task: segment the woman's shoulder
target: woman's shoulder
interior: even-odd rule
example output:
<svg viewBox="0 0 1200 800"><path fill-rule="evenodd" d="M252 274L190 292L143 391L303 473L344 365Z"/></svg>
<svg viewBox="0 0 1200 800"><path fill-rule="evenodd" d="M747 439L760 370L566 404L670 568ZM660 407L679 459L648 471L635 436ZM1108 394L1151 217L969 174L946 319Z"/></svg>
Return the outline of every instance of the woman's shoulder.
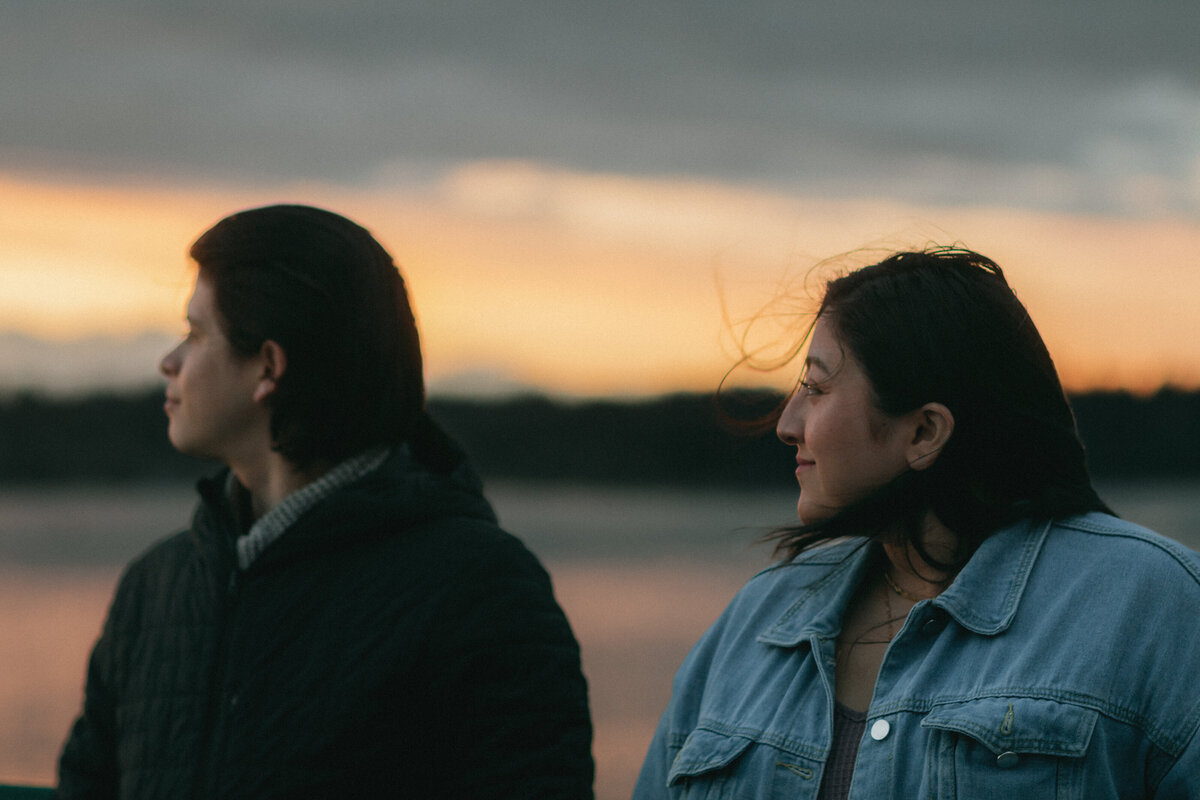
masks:
<svg viewBox="0 0 1200 800"><path fill-rule="evenodd" d="M867 537L841 537L819 543L805 550L792 558L774 563L762 570L750 579L745 588L773 586L780 583L810 582L826 574L844 567L872 543Z"/></svg>
<svg viewBox="0 0 1200 800"><path fill-rule="evenodd" d="M1093 512L1054 521L1048 541L1048 554L1072 559L1076 564L1109 569L1127 575L1150 572L1164 579L1173 579L1200 590L1200 554L1174 539L1135 523L1105 513Z"/></svg>
<svg viewBox="0 0 1200 800"><path fill-rule="evenodd" d="M777 562L763 569L752 577L735 596L726 609L724 618L737 618L741 626L752 616L771 620L814 593L819 592L823 595L835 589L842 579L848 580L865 549L870 546L870 540L862 537L846 537L825 542L808 549L791 559Z"/></svg>

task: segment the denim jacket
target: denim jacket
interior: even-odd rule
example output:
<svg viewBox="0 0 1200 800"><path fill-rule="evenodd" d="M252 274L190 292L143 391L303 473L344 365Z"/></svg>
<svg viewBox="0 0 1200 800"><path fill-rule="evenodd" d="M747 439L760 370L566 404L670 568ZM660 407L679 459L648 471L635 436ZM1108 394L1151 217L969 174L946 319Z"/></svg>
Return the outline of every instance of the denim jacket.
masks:
<svg viewBox="0 0 1200 800"><path fill-rule="evenodd" d="M917 603L887 649L867 714L850 793L852 800L897 798L1037 800L1041 798L1200 798L1200 556L1159 535L1107 515L1090 514L1053 522L1024 521L990 536L941 596ZM832 739L834 649L844 610L866 570L877 567L878 547L864 539L846 539L810 551L754 577L688 655L675 678L673 695L648 752L634 795L635 800L658 798L815 799Z"/></svg>

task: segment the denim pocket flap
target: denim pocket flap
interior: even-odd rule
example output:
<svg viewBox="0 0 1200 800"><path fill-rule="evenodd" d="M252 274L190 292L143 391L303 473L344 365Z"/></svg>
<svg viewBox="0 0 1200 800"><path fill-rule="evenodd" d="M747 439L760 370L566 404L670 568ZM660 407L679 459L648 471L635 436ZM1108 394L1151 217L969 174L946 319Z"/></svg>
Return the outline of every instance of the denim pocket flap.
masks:
<svg viewBox="0 0 1200 800"><path fill-rule="evenodd" d="M1095 710L1055 700L1023 697L996 697L935 706L922 721L922 727L960 733L978 741L996 754L1008 752L1056 756L1078 757L1085 754L1099 715Z"/></svg>
<svg viewBox="0 0 1200 800"><path fill-rule="evenodd" d="M674 783L679 780L697 776L727 767L738 759L752 743L752 739L742 736L734 736L697 728L690 734L673 762L668 775L668 784Z"/></svg>

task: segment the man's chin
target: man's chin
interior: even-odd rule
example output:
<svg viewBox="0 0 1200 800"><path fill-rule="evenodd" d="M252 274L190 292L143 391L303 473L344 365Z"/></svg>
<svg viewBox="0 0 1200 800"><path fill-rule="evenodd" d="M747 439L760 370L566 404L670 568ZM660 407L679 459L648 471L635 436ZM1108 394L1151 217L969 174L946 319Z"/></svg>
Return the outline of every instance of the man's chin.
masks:
<svg viewBox="0 0 1200 800"><path fill-rule="evenodd" d="M168 439L173 448L177 451L185 455L203 459L213 459L216 457L197 443L188 439L184 436L168 430Z"/></svg>

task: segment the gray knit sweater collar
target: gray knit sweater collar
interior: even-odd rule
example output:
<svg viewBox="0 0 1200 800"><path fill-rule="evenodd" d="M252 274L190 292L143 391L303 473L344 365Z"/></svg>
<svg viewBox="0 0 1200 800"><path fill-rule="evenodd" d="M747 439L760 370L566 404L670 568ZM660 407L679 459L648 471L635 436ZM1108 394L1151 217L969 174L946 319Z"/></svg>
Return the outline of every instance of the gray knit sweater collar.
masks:
<svg viewBox="0 0 1200 800"><path fill-rule="evenodd" d="M245 571L268 546L282 536L293 523L306 511L336 491L355 482L383 464L390 452L387 447L377 447L359 454L340 463L312 482L291 493L256 521L245 534L239 537L236 543L239 570ZM236 498L238 493L245 491L230 472L226 485L226 495L232 499Z"/></svg>

